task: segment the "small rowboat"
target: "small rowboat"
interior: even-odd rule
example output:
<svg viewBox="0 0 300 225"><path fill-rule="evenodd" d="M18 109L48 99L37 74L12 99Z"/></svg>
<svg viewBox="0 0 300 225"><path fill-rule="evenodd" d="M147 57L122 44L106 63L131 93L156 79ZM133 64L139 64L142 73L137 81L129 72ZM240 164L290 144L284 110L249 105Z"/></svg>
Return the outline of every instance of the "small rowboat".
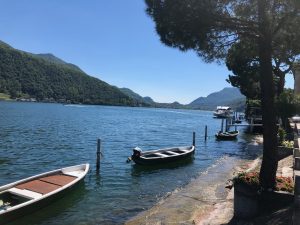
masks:
<svg viewBox="0 0 300 225"><path fill-rule="evenodd" d="M221 131L215 134L215 135L217 139L222 140L232 140L236 139L239 133L239 131L235 131L221 132Z"/></svg>
<svg viewBox="0 0 300 225"><path fill-rule="evenodd" d="M167 163L187 158L191 157L194 153L195 149L195 146L189 146L185 147L179 147L162 149L158 150L144 151L144 152L139 148L137 147L133 149L133 153L131 157L131 158L136 164L145 165L151 165L158 164Z"/></svg>
<svg viewBox="0 0 300 225"><path fill-rule="evenodd" d="M64 168L48 172L34 176L12 183L0 187L0 224L7 223L19 217L30 214L32 212L46 206L50 203L59 198L76 184L84 178L89 170L89 164L78 165Z"/></svg>
<svg viewBox="0 0 300 225"><path fill-rule="evenodd" d="M241 124L242 122L242 120L235 120L234 123L237 124Z"/></svg>

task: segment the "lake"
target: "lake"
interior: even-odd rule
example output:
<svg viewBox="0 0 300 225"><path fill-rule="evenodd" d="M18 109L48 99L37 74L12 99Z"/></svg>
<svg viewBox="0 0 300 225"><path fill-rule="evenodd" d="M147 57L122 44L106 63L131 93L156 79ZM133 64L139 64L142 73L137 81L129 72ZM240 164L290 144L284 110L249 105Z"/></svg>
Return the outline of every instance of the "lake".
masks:
<svg viewBox="0 0 300 225"><path fill-rule="evenodd" d="M245 150L245 146L249 138L246 134L241 134L237 141L216 141L213 134L220 129L221 120L212 118L212 111L186 110L97 106L6 102L0 102L0 186L33 175L59 168L87 162L91 164L91 169L84 182L68 195L45 208L31 215L18 220L11 224L55 225L62 224L66 225L97 224L121 224L129 218L152 206L169 193L186 185L193 179L213 165L219 159L225 156L241 158L254 157ZM154 167L148 168L137 166L132 163L126 163L126 159L130 156L134 147L138 146L144 150L148 150L176 146L183 146L192 145L192 131L196 131L196 151L193 159L184 162L176 163L161 167ZM96 146L98 136L102 141L103 157L101 161L101 168L100 175L97 175L95 168L96 160ZM207 124L209 139L204 143L204 130Z"/></svg>

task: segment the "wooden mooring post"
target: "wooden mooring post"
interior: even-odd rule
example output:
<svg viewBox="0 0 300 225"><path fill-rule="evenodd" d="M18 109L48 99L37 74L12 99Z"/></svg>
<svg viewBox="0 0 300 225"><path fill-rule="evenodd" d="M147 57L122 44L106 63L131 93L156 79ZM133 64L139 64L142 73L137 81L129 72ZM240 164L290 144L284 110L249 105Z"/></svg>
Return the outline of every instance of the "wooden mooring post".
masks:
<svg viewBox="0 0 300 225"><path fill-rule="evenodd" d="M254 121L253 116L250 121L250 132L253 133L254 128L253 123L254 125Z"/></svg>
<svg viewBox="0 0 300 225"><path fill-rule="evenodd" d="M222 119L221 126L221 132L223 132L224 119Z"/></svg>
<svg viewBox="0 0 300 225"><path fill-rule="evenodd" d="M98 174L100 171L100 166L101 152L101 140L99 137L97 140L97 151L96 155L97 157L96 168Z"/></svg>
<svg viewBox="0 0 300 225"><path fill-rule="evenodd" d="M207 141L207 124L205 127L205 141Z"/></svg>
<svg viewBox="0 0 300 225"><path fill-rule="evenodd" d="M195 132L193 132L193 140L192 145L195 146Z"/></svg>
<svg viewBox="0 0 300 225"><path fill-rule="evenodd" d="M225 131L226 133L229 129L229 125L228 127L229 122L229 118L226 118L225 125Z"/></svg>

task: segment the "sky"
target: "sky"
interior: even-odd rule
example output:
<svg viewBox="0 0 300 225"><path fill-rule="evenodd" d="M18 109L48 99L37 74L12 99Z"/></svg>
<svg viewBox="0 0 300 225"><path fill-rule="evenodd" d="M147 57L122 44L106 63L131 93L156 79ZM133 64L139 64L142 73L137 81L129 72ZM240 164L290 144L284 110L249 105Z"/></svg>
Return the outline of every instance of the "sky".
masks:
<svg viewBox="0 0 300 225"><path fill-rule="evenodd" d="M160 42L159 37L155 30L155 24L145 12L145 4L143 0L32 0L0 0L1 5L0 12L0 39L15 48L34 53L51 53L67 62L77 65L88 74L98 78L112 85L129 88L143 96L149 96L158 102L172 102L176 101L186 104L201 96L206 96L211 93L231 86L225 81L230 73L225 66L214 63L208 64L202 61L193 51L183 52L166 46ZM287 87L293 87L293 82L291 76L287 80Z"/></svg>

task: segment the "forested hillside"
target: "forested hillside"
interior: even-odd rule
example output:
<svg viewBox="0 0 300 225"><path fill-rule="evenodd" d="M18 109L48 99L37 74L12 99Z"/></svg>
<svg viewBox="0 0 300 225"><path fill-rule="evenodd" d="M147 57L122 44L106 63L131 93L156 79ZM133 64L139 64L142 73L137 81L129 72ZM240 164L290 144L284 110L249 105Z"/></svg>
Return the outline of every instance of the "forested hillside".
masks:
<svg viewBox="0 0 300 225"><path fill-rule="evenodd" d="M227 87L220 91L209 94L207 97L200 97L195 100L188 105L190 107L195 109L212 110L219 106L223 105L230 106L235 109L240 110L244 109L246 100L245 96L241 94L239 89L235 88Z"/></svg>
<svg viewBox="0 0 300 225"><path fill-rule="evenodd" d="M77 67L71 64L65 63L52 55L36 55L17 50L2 42L0 42L0 93L4 93L8 94L13 98L19 98L26 97L35 98L39 101L51 101L92 104L119 105L129 105L133 106L137 104L137 102L123 93L117 88L110 85L96 78L89 76L83 72Z"/></svg>

